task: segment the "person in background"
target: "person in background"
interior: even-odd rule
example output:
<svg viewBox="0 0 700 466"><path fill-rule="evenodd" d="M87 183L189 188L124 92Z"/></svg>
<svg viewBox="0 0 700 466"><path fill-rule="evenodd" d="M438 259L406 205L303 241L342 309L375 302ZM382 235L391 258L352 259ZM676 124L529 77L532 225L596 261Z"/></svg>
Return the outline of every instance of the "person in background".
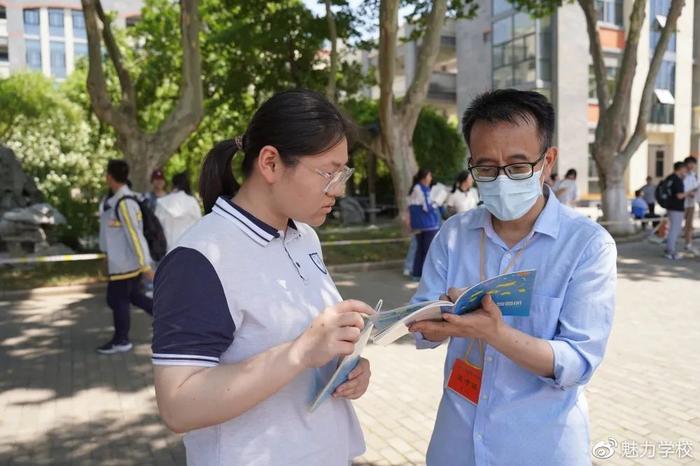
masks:
<svg viewBox="0 0 700 466"><path fill-rule="evenodd" d="M635 197L632 201L631 207L631 211L633 216L636 220L647 218L649 210L648 204L644 199L642 190L637 190L635 193ZM646 223L642 223L642 228L646 228Z"/></svg>
<svg viewBox="0 0 700 466"><path fill-rule="evenodd" d="M440 214L440 222L442 225L442 220L447 217L447 207L446 203L450 193L450 189L445 185L433 179L431 183L431 190L430 199L438 209Z"/></svg>
<svg viewBox="0 0 700 466"><path fill-rule="evenodd" d="M561 203L570 207L575 207L578 196L578 192L576 183L577 173L575 169L569 169L566 173L565 178L555 184L554 189L555 194Z"/></svg>
<svg viewBox="0 0 700 466"><path fill-rule="evenodd" d="M685 212L685 199L689 193L685 192L683 179L687 176L687 167L684 162L678 162L674 163L674 173L662 182L670 184L670 198L668 199L666 207L669 225L665 256L668 260L677 260L676 243L680 235Z"/></svg>
<svg viewBox="0 0 700 466"><path fill-rule="evenodd" d="M656 201L655 194L656 186L653 182L653 178L649 175L646 179L646 184L639 189L642 191L644 201L648 204L648 211L649 215L654 216L655 214L655 205Z"/></svg>
<svg viewBox="0 0 700 466"><path fill-rule="evenodd" d="M474 182L468 170L464 170L458 174L452 189L451 193L448 198L446 203L448 211L448 215L453 215L457 213L465 212L476 207L479 201L477 192L474 187Z"/></svg>
<svg viewBox="0 0 700 466"><path fill-rule="evenodd" d="M167 185L163 171L160 169L155 169L151 175L151 182L152 190L144 195L144 200L146 200L147 204L151 211L155 212L158 199L164 197L167 193L166 189Z"/></svg>
<svg viewBox="0 0 700 466"><path fill-rule="evenodd" d="M141 274L152 280L153 273L150 267L150 254L147 242L143 234L142 213L133 193L127 185L129 170L127 162L123 160L110 160L107 166L106 183L112 195L103 201L101 208L99 237L100 241L100 248L107 256L109 280L106 293L106 301L113 313L114 334L111 340L97 349L99 354L111 354L130 351L133 346L128 337L130 326L130 304L134 304L149 314L153 314L153 301L143 293Z"/></svg>
<svg viewBox="0 0 700 466"><path fill-rule="evenodd" d="M191 194L190 185L187 172L183 172L173 176L172 181L173 192L159 199L156 204L155 213L159 220L163 228L167 242L168 252L175 248L178 240L184 232L201 218L201 208L196 198Z"/></svg>
<svg viewBox="0 0 700 466"><path fill-rule="evenodd" d="M409 194L409 208L411 228L416 232L416 252L412 272L412 276L417 278L421 277L423 265L431 243L440 228L440 216L438 208L431 198L431 193L432 173L426 169L419 169L413 179L412 187Z"/></svg>
<svg viewBox="0 0 700 466"><path fill-rule="evenodd" d="M696 194L699 186L696 172L697 168L697 161L694 157L690 156L683 160L687 168L687 174L683 181L684 183L684 190L687 194L685 201L685 224L684 228L685 246L685 250L697 256L698 252L692 245L693 235L693 224L695 209L695 203L697 198Z"/></svg>

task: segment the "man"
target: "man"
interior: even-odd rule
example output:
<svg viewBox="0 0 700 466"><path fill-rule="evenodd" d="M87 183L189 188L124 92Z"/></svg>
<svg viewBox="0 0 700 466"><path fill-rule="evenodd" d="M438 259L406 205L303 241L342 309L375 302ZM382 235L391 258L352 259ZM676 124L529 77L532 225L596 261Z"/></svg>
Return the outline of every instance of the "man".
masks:
<svg viewBox="0 0 700 466"><path fill-rule="evenodd" d="M685 240L685 250L693 254L698 254L697 250L693 248L692 244L693 238L693 224L695 209L695 203L697 198L696 194L698 189L698 181L696 173L697 167L697 161L694 157L690 156L683 160L687 168L687 176L683 179L684 187L684 191L687 195L684 200L685 212L685 228L684 232Z"/></svg>
<svg viewBox="0 0 700 466"><path fill-rule="evenodd" d="M674 172L662 182L667 185L670 196L667 201L666 207L669 227L666 245L665 257L670 260L678 260L676 243L680 235L685 214L685 200L692 192L685 192L684 180L688 172L687 167L684 162L679 162L674 163Z"/></svg>
<svg viewBox="0 0 700 466"><path fill-rule="evenodd" d="M640 189L642 192L644 201L648 204L648 211L649 215L654 216L655 214L655 202L656 204L655 193L656 187L651 176L647 176L646 180L646 184Z"/></svg>
<svg viewBox="0 0 700 466"><path fill-rule="evenodd" d="M450 218L443 226L430 250L413 303L435 299L446 293L454 301L459 289L510 271L536 269L536 276L528 317L504 317L488 295L481 302L481 309L463 316L444 314L444 321L422 321L409 326L416 335L418 348L433 347L450 338L445 366L446 383L427 455L428 466L505 465L591 465L587 408L583 389L601 362L611 328L615 304L616 249L614 240L602 227L559 202L550 187L542 187L557 159L558 149L552 146L555 117L553 108L542 94L508 89L489 92L474 100L463 116L463 132L470 152L469 167L478 185L483 206ZM470 391L451 387L451 374L470 382Z"/></svg>
<svg viewBox="0 0 700 466"><path fill-rule="evenodd" d="M107 254L109 279L106 300L113 313L114 331L113 339L97 349L100 354L111 354L130 351L133 346L128 337L130 325L130 303L152 315L153 300L142 293L141 274L147 275L152 281L153 275L149 265L151 260L148 245L143 234L142 215L138 202L133 198L134 194L127 185L129 170L128 164L122 160L110 160L107 167L106 182L112 195L102 203L100 218L100 249Z"/></svg>

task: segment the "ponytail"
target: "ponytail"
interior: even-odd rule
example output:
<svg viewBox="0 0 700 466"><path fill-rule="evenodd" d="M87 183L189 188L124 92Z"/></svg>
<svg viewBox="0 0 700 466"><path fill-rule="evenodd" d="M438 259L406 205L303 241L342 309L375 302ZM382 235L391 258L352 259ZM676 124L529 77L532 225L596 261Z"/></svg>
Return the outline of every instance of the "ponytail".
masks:
<svg viewBox="0 0 700 466"><path fill-rule="evenodd" d="M234 196L240 187L233 174L232 167L232 159L240 148L237 140L233 139L229 139L218 143L210 150L205 159L201 171L199 183L199 190L206 214L210 212L219 196Z"/></svg>

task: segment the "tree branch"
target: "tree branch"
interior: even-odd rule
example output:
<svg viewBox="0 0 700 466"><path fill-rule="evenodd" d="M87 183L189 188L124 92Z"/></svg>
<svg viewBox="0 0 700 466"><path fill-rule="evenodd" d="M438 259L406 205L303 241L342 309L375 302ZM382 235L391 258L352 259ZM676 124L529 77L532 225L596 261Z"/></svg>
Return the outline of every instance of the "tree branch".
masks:
<svg viewBox="0 0 700 466"><path fill-rule="evenodd" d="M329 31L329 37L331 45L329 79L326 91L327 96L332 102L336 102L336 88L338 64L337 37L337 30L335 17L331 8L332 0L325 0L326 17Z"/></svg>
<svg viewBox="0 0 700 466"><path fill-rule="evenodd" d="M655 89L656 78L659 70L671 36L675 31L677 22L685 4L685 0L672 0L667 17L666 22L663 28L658 42L655 48L642 93L636 125L634 132L632 136L618 156L621 162L627 163L642 143L647 137L646 129L650 115L653 93Z"/></svg>
<svg viewBox="0 0 700 466"><path fill-rule="evenodd" d="M100 30L97 19L95 0L81 0L85 21L88 44L88 51L89 65L87 79L87 87L93 110L100 120L113 127L118 132L129 132L132 128L132 121L114 108L111 98L108 91L102 61Z"/></svg>
<svg viewBox="0 0 700 466"><path fill-rule="evenodd" d="M126 114L134 117L137 115L135 90L130 75L123 62L121 52L113 34L110 21L105 14L100 0L93 0L95 3L96 14L102 23L102 35L107 51L114 66L120 83L121 95L121 110Z"/></svg>
<svg viewBox="0 0 700 466"><path fill-rule="evenodd" d="M431 10L428 16L425 34L419 50L416 73L400 108L402 124L406 127L411 135L416 124L423 102L427 95L432 74L439 50L441 33L447 11L447 0L433 0Z"/></svg>
<svg viewBox="0 0 700 466"><path fill-rule="evenodd" d="M609 105L610 99L607 86L607 76L601 42L597 26L597 13L595 5L595 0L577 0L583 11L585 17L589 39L589 49L592 59L596 85L596 93L598 101L600 118L603 119Z"/></svg>
<svg viewBox="0 0 700 466"><path fill-rule="evenodd" d="M204 116L200 45L199 42L200 22L198 14L198 0L181 0L180 4L181 32L181 44L183 51L182 73L180 87L180 95L174 108L159 128L152 142L166 149L161 152L162 157L168 157L177 150L180 146L198 126ZM158 164L163 164L167 160L158 160Z"/></svg>

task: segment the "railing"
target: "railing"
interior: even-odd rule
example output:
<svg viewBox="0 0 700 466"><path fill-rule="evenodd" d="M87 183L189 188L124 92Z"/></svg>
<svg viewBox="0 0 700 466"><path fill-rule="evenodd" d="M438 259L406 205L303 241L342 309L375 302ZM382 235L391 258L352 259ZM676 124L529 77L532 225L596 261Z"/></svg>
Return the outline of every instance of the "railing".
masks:
<svg viewBox="0 0 700 466"><path fill-rule="evenodd" d="M674 105L654 103L652 106L650 118L649 122L656 124L674 124Z"/></svg>

